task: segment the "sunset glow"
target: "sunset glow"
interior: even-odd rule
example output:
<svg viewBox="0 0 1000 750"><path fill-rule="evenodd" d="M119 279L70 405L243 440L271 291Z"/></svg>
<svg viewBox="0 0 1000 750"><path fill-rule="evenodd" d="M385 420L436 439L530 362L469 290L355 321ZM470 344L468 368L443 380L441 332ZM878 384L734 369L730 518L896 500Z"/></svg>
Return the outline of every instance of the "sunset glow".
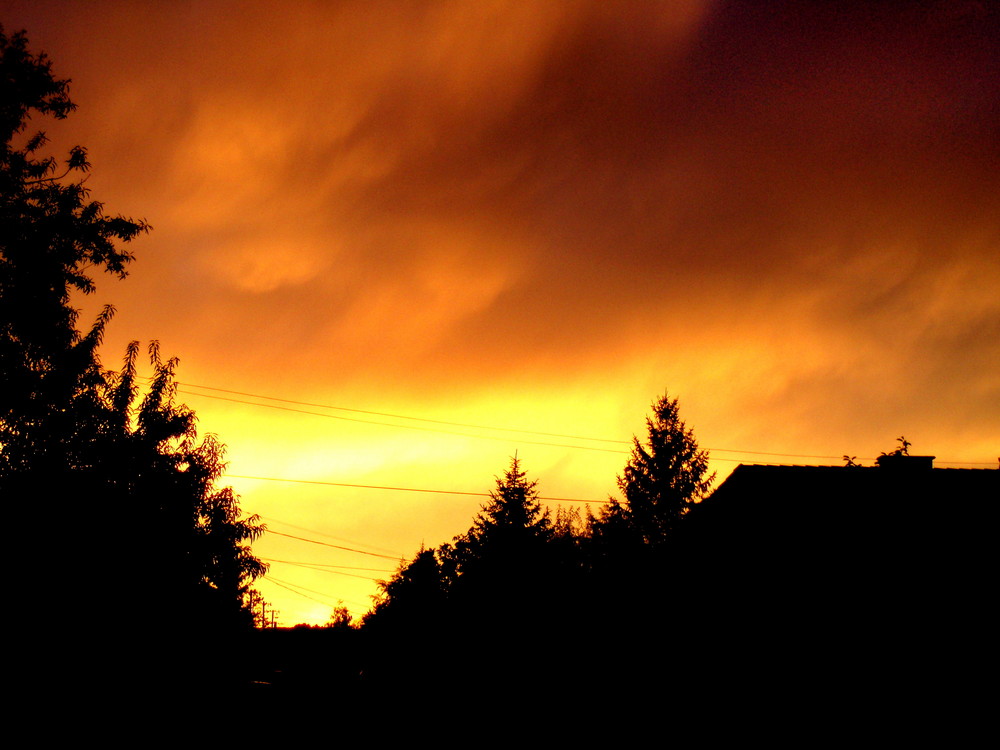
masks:
<svg viewBox="0 0 1000 750"><path fill-rule="evenodd" d="M633 435L642 435L651 400L669 391L722 480L739 462L838 464L845 453L868 463L903 435L938 464L997 467L1000 426L1000 16L990 3L914 4L913 10L831 4L711 2L340 2L0 2L5 30L26 29L33 49L47 52L80 108L64 122L42 122L56 155L82 143L94 168L87 186L111 213L148 219L154 230L130 246L137 257L125 282L99 276L97 294L77 300L86 322L107 302L118 308L101 353L105 367L116 368L130 340L158 340L164 355L180 357L178 398L196 411L201 433L216 433L228 447L229 476L245 512L261 514L270 531L253 548L272 568L257 587L284 625L325 622L340 599L358 617L400 560L465 531L500 473L515 452L544 498L583 510L613 495Z"/></svg>

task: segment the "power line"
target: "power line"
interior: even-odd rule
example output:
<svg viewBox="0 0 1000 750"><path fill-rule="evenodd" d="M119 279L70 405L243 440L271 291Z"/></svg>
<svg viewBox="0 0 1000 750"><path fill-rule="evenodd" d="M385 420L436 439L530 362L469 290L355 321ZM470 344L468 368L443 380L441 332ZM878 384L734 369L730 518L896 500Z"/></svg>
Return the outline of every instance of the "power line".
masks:
<svg viewBox="0 0 1000 750"><path fill-rule="evenodd" d="M379 580L370 576L365 576L352 573L348 573L343 571L330 569L336 566L313 563L296 562L259 558L263 561L284 564L314 570L318 572L322 572L357 578L363 580L374 581ZM396 571L390 570L378 569L378 572L387 573L393 573Z"/></svg>
<svg viewBox="0 0 1000 750"><path fill-rule="evenodd" d="M261 516L261 519L269 523L276 523L291 528L306 532L313 535L317 535L338 541L347 543L358 546L367 547L373 550L378 550L388 554L395 554L394 550L367 543L341 537L337 536L315 529L301 526L279 519L269 516Z"/></svg>
<svg viewBox="0 0 1000 750"><path fill-rule="evenodd" d="M394 557L338 545L334 545L328 543L273 531L265 532L270 535L280 536L315 544L352 552L393 560L399 560L405 556Z"/></svg>
<svg viewBox="0 0 1000 750"><path fill-rule="evenodd" d="M586 436L502 427L424 418L394 413L383 412L293 400L195 384L177 382L178 386L208 390L298 405L401 419L451 426L526 434L620 444L629 444L629 441ZM209 397L208 394L192 394Z"/></svg>
<svg viewBox="0 0 1000 750"><path fill-rule="evenodd" d="M331 604L327 601L322 601L301 592L305 591L322 596L330 596L325 592L320 592L308 588L302 587L275 579L272 577L268 576L264 578L270 583L290 591L302 597L329 607L341 606L346 600L338 599L337 605ZM361 606L356 602L351 602L346 602L361 610Z"/></svg>
<svg viewBox="0 0 1000 750"><path fill-rule="evenodd" d="M267 575L264 579L275 585L290 591L302 597L326 606L335 606L326 601L322 601L301 592L308 591L323 596L328 595L323 592L317 592L310 589L293 585L286 582L282 582Z"/></svg>
<svg viewBox="0 0 1000 750"><path fill-rule="evenodd" d="M508 438L486 435L480 435L413 425L395 424L322 413L271 404L265 404L185 390L190 395L236 403L358 423L400 428L497 441L507 441ZM409 416L331 406L313 404L284 399L213 388L212 390L301 405L316 406L320 408L343 409L348 411L451 425L457 425L480 429L564 437L575 439L600 441L621 444L631 444L630 441L557 434L500 427L492 427L426 419ZM518 443L594 451L625 455L628 451L590 446L584 446L520 439ZM817 456L707 448L708 451L804 458L840 459L840 456ZM739 462L739 459L715 457L716 461ZM186 387L210 388L206 386L188 386Z"/></svg>
<svg viewBox="0 0 1000 750"><path fill-rule="evenodd" d="M406 429L480 439L508 442L510 438L459 432L415 425L395 424L362 419L332 414L327 414L271 404L265 404L208 394L185 391L188 395L192 395L224 401L280 410L351 422ZM525 444L567 448L621 454L625 455L626 451L590 446L585 446L519 439L518 443Z"/></svg>
<svg viewBox="0 0 1000 750"><path fill-rule="evenodd" d="M386 573L392 573L396 571L390 569L382 569L361 567L319 563L310 563L299 561L294 561L280 560L271 558L261 557L261 561L303 566L307 566L315 568L335 568L347 570L355 570Z"/></svg>
<svg viewBox="0 0 1000 750"><path fill-rule="evenodd" d="M564 433L556 433L425 418L408 415L301 401L189 383L176 382L179 387L208 390L297 405L422 422L426 423L505 432L601 442L631 446L632 440L613 439ZM305 414L375 425L420 430L480 439L501 440L507 439L494 436L469 434L410 425L403 425L352 418L242 400L185 390L190 395L267 408L271 408ZM705 447L706 451L792 458L809 458L841 461L843 455L794 454L737 449ZM624 454L628 451L595 447L522 440L522 443ZM975 462L938 460L938 464L981 466L993 466L992 462ZM716 461L740 462L740 459L713 457ZM861 460L875 460L872 456Z"/></svg>
<svg viewBox="0 0 1000 750"><path fill-rule="evenodd" d="M492 497L489 492L476 492L434 489L371 485L315 480L309 480L229 474L227 472L224 477L266 481L283 482L355 488L394 491L419 492L426 493L486 497ZM609 501L588 500L573 498L566 498L542 496L536 499L557 502L569 502L602 504Z"/></svg>

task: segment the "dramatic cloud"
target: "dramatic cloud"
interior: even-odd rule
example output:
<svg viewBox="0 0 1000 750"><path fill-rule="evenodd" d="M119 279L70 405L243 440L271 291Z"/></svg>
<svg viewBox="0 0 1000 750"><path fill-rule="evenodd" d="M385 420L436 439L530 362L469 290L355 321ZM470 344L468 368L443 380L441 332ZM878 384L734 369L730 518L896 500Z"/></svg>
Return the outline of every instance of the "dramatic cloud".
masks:
<svg viewBox="0 0 1000 750"><path fill-rule="evenodd" d="M794 455L714 454L723 476L738 460L825 462L796 456L876 455L904 432L918 450L956 461L996 462L1000 430L1000 18L989 3L455 2L236 3L8 3L4 26L27 29L34 48L48 51L59 74L72 77L79 113L50 129L56 147L87 144L95 170L89 186L110 209L148 218L156 230L134 246L138 260L128 283L105 283L87 309L109 300L120 308L104 356L112 365L126 340L155 338L182 358L181 379L233 391L417 417L623 440L640 429L647 405L666 388L680 397L684 415L707 447ZM261 408L206 397L248 398L204 390L184 395L231 448L233 474L392 486L483 490L516 449L549 495L600 500L613 491L623 454L538 445L572 440L483 430L354 414L358 418L437 430L395 428ZM394 492L323 490L239 480L245 506L286 522L408 554L465 530L478 501ZM364 610L368 582L342 588L353 609ZM294 601L280 599L290 621L303 616ZM288 544L287 560L310 554ZM626 446L574 441L612 451ZM330 590L329 579L301 585Z"/></svg>

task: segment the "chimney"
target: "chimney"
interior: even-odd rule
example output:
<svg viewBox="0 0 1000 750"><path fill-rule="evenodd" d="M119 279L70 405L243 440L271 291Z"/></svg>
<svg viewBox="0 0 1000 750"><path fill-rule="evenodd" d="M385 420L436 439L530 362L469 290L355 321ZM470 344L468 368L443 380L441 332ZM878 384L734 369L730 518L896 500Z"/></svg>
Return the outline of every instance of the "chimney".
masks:
<svg viewBox="0 0 1000 750"><path fill-rule="evenodd" d="M933 469L933 461L937 456L922 456L891 454L884 454L876 458L876 464L881 468L896 471L919 471Z"/></svg>

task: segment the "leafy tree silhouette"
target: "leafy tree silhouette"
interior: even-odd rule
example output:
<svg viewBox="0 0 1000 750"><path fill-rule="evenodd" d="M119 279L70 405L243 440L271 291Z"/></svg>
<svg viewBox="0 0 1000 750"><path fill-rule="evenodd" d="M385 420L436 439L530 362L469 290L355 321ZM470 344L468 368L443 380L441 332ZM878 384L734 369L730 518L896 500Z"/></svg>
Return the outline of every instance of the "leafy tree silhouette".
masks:
<svg viewBox="0 0 1000 750"><path fill-rule="evenodd" d="M172 641L188 653L178 670L211 662L215 639L251 622L245 599L251 581L265 570L247 546L264 529L255 518L241 520L235 494L213 488L224 466L222 448L213 437L197 443L193 412L173 402L175 360L161 362L155 344L151 349L153 380L141 400L136 382L137 343L129 346L121 372L104 372L96 351L114 311L107 305L87 332L79 332L71 296L95 291L92 268L124 279L132 254L121 247L149 229L145 221L107 215L83 186L89 166L84 148L74 146L63 163L43 154L44 132L24 133L33 117L65 118L75 107L68 95L68 81L55 78L47 56L30 52L24 31L8 36L0 29L0 310L0 493L10 511L10 527L33 531L34 544L44 551L18 591L23 609L52 609L48 598L58 597L60 610L101 612L74 625L79 640L65 646L63 656L91 655L84 668L129 669L133 677L146 670L141 653L161 668L173 661ZM45 633L51 644L67 640ZM139 651L140 642L155 647Z"/></svg>
<svg viewBox="0 0 1000 750"><path fill-rule="evenodd" d="M354 628L353 619L351 614L347 607L340 601L336 607L334 607L330 617L325 626L327 628L338 630L350 630Z"/></svg>
<svg viewBox="0 0 1000 750"><path fill-rule="evenodd" d="M4 139L0 157L0 443L4 447L0 459L6 471L50 470L66 463L64 456L74 441L82 404L75 403L101 381L95 352L114 309L106 307L86 335L76 329L78 311L70 305L71 292L89 294L95 289L88 268L102 269L123 279L132 255L119 246L149 229L145 222L106 216L100 203L90 201L82 180L89 167L84 148L72 148L60 175L57 159L40 153L47 140L43 132L22 136L33 114L64 119L75 107L68 96L68 81L54 78L46 55L29 53L24 32L7 37L0 26L0 134Z"/></svg>
<svg viewBox="0 0 1000 750"><path fill-rule="evenodd" d="M253 580L263 575L267 568L251 552L249 546L264 530L256 515L241 520L237 497L230 488L218 490L213 486L224 469L224 449L213 435L198 443L194 412L174 403L176 358L162 362L155 342L149 346L153 375L145 396L139 401L136 383L137 341L129 345L122 372L106 374L106 384L100 393L116 431L103 454L95 458L95 469L102 469L108 490L135 509L143 522L125 536L138 540L135 560L145 558L149 564L143 575L160 582L152 608L162 609L170 601L171 622L196 632L210 626L226 632L253 625L250 589ZM149 529L149 535L136 535L136 529ZM137 581L138 590L145 588Z"/></svg>
<svg viewBox="0 0 1000 750"><path fill-rule="evenodd" d="M909 456L909 450L912 445L912 443L906 440L904 436L900 436L896 440L899 444L897 448L890 452L881 452L880 456L896 457Z"/></svg>

